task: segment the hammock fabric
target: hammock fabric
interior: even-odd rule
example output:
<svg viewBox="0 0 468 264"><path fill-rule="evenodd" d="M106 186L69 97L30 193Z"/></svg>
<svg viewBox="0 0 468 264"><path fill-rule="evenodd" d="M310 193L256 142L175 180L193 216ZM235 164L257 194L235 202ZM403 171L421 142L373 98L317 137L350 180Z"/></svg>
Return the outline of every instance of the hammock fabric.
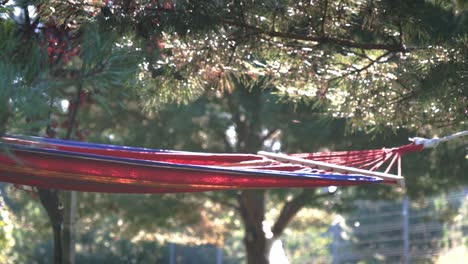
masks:
<svg viewBox="0 0 468 264"><path fill-rule="evenodd" d="M2 138L0 146L0 181L43 188L112 193L158 193L193 192L240 189L307 187L339 186L358 185L383 182L388 183L398 183L393 179L383 179L379 177L345 173L276 161L261 155L245 154L225 154L203 153L173 151L88 143L44 138L6 135ZM374 171L388 163L385 173L389 171L402 154L422 149L422 145L411 144L402 147L390 149L294 154L289 157L306 161L312 160Z"/></svg>

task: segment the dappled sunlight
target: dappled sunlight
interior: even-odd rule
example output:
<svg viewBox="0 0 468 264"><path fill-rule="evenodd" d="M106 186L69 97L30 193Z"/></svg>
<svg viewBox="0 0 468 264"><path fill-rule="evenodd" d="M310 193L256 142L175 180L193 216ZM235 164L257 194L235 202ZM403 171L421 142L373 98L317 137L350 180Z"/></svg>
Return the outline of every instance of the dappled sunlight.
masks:
<svg viewBox="0 0 468 264"><path fill-rule="evenodd" d="M437 264L464 264L467 262L468 258L468 251L467 247L462 245L455 248L453 248L443 253L438 257L436 258L434 263Z"/></svg>
<svg viewBox="0 0 468 264"><path fill-rule="evenodd" d="M287 257L283 248L283 244L282 244L281 240L277 239L278 240L273 241L270 251L269 256L270 264L290 264L290 263Z"/></svg>

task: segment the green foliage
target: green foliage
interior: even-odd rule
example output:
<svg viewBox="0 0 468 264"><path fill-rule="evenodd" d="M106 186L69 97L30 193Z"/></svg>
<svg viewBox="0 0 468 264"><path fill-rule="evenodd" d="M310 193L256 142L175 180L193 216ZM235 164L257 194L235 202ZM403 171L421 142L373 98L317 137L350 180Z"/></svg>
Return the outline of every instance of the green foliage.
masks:
<svg viewBox="0 0 468 264"><path fill-rule="evenodd" d="M70 40L69 47L81 46L80 60L59 67L81 69L82 80L105 97L114 97L121 102L130 96L140 98L140 106L148 112L160 109L171 102L186 103L200 96L205 88L223 89L230 73L247 73L253 75L269 75L276 91L290 101L307 101L312 105L326 106L329 113L337 117L349 117L354 128L416 127L435 123L439 126L458 126L464 116L461 109L466 102L464 78L466 74L466 10L463 5L452 1L384 1L374 2L352 1L321 1L317 2L289 1L245 1L232 3L206 0L171 3L113 1L109 6L97 2L89 5L51 1L36 7L39 21L50 24L51 19L59 27L67 27L79 38ZM16 50L15 61L29 81L41 73L48 86L53 86L49 77L43 75L46 68L44 48L38 55L38 40L30 40L31 30L18 30L9 18L2 21L6 41L3 50ZM105 88L126 85L131 88L116 96ZM48 95L63 96L55 91L47 91ZM111 109L103 100L99 100L105 109ZM20 40L27 44L19 46L13 44ZM451 74L446 76L444 69L449 70ZM27 2L17 5L23 7Z"/></svg>
<svg viewBox="0 0 468 264"><path fill-rule="evenodd" d="M97 221L101 218L105 221L110 221L114 222L114 228L108 229L114 232L118 232L121 236L125 236L129 239L137 235L141 231L141 227L146 227L144 232L151 233L155 233L172 228L194 224L199 221L199 213L196 209L200 207L200 202L193 197L189 197L180 195L151 195L147 194L143 195L121 195L99 194L90 194L82 193L79 198L81 202L80 206L79 213L84 222L91 223ZM105 216L111 214L112 220ZM102 225L110 225L107 222Z"/></svg>

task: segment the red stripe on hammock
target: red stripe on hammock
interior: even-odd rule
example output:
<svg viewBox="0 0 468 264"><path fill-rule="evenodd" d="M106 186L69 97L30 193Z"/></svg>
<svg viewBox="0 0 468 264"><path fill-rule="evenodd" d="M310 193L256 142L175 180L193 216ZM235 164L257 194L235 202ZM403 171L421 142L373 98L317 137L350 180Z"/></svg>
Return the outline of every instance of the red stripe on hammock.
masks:
<svg viewBox="0 0 468 264"><path fill-rule="evenodd" d="M361 184L366 182L341 181L337 180L283 176L269 176L263 175L255 177L251 175L243 175L235 172L227 173L204 171L189 171L185 169L163 168L144 167L132 164L123 164L101 160L77 159L73 157L48 155L17 151L13 151L16 159L22 160L23 164L19 166L15 160L8 156L0 155L1 173L0 179L13 183L24 184L54 188L87 191L114 192L132 192L138 188L142 188L141 192L148 190L154 190L158 192L223 190L230 189L261 188L317 187L334 185L341 186ZM285 171L302 167L296 166L279 166L273 169ZM22 175L35 176L28 180L23 177L14 177L10 175Z"/></svg>

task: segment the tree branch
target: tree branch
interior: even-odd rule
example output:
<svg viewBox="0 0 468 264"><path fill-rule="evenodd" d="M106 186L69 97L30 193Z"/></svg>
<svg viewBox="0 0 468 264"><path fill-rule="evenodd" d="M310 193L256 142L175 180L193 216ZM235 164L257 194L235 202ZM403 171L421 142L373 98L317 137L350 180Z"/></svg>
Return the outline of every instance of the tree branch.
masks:
<svg viewBox="0 0 468 264"><path fill-rule="evenodd" d="M263 143L267 140L273 135L280 131L281 130L277 128L275 129L270 130L267 134L262 137L261 137L260 141L263 146Z"/></svg>
<svg viewBox="0 0 468 264"><path fill-rule="evenodd" d="M325 4L323 14L321 23L320 28L321 32L319 33L323 36L325 36L326 35L325 30L325 25L327 16L328 6L328 1L326 0L324 4Z"/></svg>
<svg viewBox="0 0 468 264"><path fill-rule="evenodd" d="M273 31L266 31L258 27L230 19L225 19L221 18L221 23L232 26L240 27L253 32L260 35L266 35L272 37L277 37L281 38L299 40L306 41L317 42L321 44L330 44L337 45L350 48L356 48L366 50L385 50L393 52L407 52L411 50L404 47L401 43L395 44L372 43L368 43L356 42L349 39L345 39L337 37L326 36L326 35L321 36L317 36L300 34L283 32Z"/></svg>
<svg viewBox="0 0 468 264"><path fill-rule="evenodd" d="M78 111L80 101L80 97L82 90L82 84L80 83L79 82L77 92L73 102L74 104L74 106L71 113L70 118L69 124L70 124L69 128L67 130L66 135L64 138L64 140L68 140L72 138L71 137L76 119L76 118Z"/></svg>
<svg viewBox="0 0 468 264"><path fill-rule="evenodd" d="M23 7L24 16L25 22L25 26L28 30L30 26L31 25L29 12L27 4L26 3Z"/></svg>
<svg viewBox="0 0 468 264"><path fill-rule="evenodd" d="M282 209L278 218L273 226L272 231L274 238L278 238L283 232L289 223L298 212L309 202L313 199L315 200L334 195L334 193L327 193L315 194L308 189L303 189L303 191L298 195L291 200L285 203Z"/></svg>
<svg viewBox="0 0 468 264"><path fill-rule="evenodd" d="M359 54L359 56L362 56L367 59L371 61L370 63L365 66L361 68L357 68L351 65L349 67L353 68L354 70L349 71L339 76L334 77L327 80L325 84L325 88L321 91L320 90L319 95L323 97L327 94L331 82L345 77L354 74L359 74L364 71L366 70L376 63L380 63L380 60L385 57L394 52L390 51L387 51L387 52L380 56L374 60L370 58L364 54Z"/></svg>
<svg viewBox="0 0 468 264"><path fill-rule="evenodd" d="M355 70L350 71L342 75L332 78L328 80L329 82L338 79L343 78L350 75L354 74L358 74L366 70L376 63L379 63L381 59L393 53L392 51L387 51L387 52L378 57L374 60L366 56L366 58L370 60L371 62L361 68L355 68ZM351 67L353 67L352 65Z"/></svg>
<svg viewBox="0 0 468 264"><path fill-rule="evenodd" d="M398 24L399 34L399 43L402 47L403 45L404 38L403 35L403 31L401 19Z"/></svg>

